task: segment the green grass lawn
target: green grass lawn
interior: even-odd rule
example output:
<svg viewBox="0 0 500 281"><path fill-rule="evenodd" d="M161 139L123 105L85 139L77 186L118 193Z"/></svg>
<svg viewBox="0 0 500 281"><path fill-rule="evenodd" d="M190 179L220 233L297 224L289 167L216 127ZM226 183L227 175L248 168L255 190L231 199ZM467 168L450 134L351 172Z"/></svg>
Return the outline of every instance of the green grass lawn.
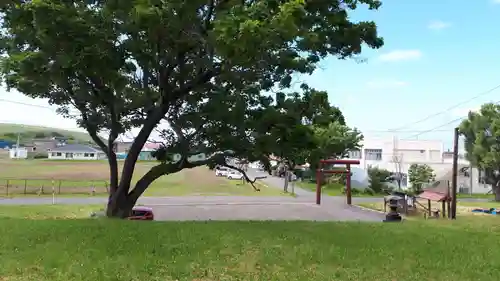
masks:
<svg viewBox="0 0 500 281"><path fill-rule="evenodd" d="M2 260L0 271L0 281L77 281L114 280L118 281L233 280L291 281L296 280L412 281L417 280L500 280L500 244L494 243L500 239L500 220L485 216L479 221L466 220L448 221L408 221L401 224L366 223L290 222L248 222L242 221L220 222L146 222L91 219L59 219L85 217L100 206L0 206L0 253Z"/></svg>
<svg viewBox="0 0 500 281"><path fill-rule="evenodd" d="M104 205L15 205L11 206L5 205L0 205L0 223L4 218L38 220L57 219L75 219L88 218L91 212L97 211L104 209ZM2 222L3 226L9 225ZM0 280L2 280L0 276Z"/></svg>

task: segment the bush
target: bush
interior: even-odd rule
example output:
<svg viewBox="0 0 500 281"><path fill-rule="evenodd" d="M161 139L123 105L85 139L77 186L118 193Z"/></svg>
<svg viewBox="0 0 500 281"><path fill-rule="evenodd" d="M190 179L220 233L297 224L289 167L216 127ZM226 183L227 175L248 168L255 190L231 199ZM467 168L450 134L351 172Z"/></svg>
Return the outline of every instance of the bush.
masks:
<svg viewBox="0 0 500 281"><path fill-rule="evenodd" d="M364 189L363 192L365 194L370 195L374 195L375 193L376 192L372 189L368 187Z"/></svg>
<svg viewBox="0 0 500 281"><path fill-rule="evenodd" d="M46 153L38 153L34 155L33 158L34 159L46 159L48 158L48 154Z"/></svg>
<svg viewBox="0 0 500 281"><path fill-rule="evenodd" d="M388 170L382 169L380 169L376 167L372 168L368 168L369 183L369 188L370 188L376 193L382 193L382 192L386 187L386 183L388 178L391 174Z"/></svg>
<svg viewBox="0 0 500 281"><path fill-rule="evenodd" d="M351 195L353 195L360 194L361 192L361 190L357 188L353 187L351 187ZM342 190L342 193L345 194L346 194L346 188L345 186Z"/></svg>

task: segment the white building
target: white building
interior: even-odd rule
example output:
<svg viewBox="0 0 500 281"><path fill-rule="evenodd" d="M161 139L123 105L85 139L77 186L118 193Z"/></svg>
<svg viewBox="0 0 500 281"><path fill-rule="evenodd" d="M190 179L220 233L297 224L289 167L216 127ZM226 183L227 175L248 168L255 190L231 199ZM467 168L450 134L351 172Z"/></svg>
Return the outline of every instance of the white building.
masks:
<svg viewBox="0 0 500 281"><path fill-rule="evenodd" d="M86 145L76 144L69 144L51 149L48 153L48 159L61 160L95 160L106 159L106 156L104 152L100 150Z"/></svg>
<svg viewBox="0 0 500 281"><path fill-rule="evenodd" d="M28 157L28 150L24 147L14 147L9 150L9 158L14 159L27 159Z"/></svg>
<svg viewBox="0 0 500 281"><path fill-rule="evenodd" d="M408 173L409 167L413 164L427 164L433 169L436 175L436 180L447 180L451 181L452 163L452 153L444 150L443 141L429 140L400 140L394 137L392 138L367 138L363 141L361 150L357 151L353 151L349 153L349 158L361 160L359 167L353 167L353 180L366 184L367 180L366 172L369 167L378 167L382 169L386 169L392 172L399 172L403 174L402 186L409 186L408 177ZM482 183L483 182L479 171L475 168L470 171L468 162L464 158L464 153L460 153L459 158L459 167L463 171L459 177L458 181L460 190L465 193L485 193L491 190L491 187Z"/></svg>

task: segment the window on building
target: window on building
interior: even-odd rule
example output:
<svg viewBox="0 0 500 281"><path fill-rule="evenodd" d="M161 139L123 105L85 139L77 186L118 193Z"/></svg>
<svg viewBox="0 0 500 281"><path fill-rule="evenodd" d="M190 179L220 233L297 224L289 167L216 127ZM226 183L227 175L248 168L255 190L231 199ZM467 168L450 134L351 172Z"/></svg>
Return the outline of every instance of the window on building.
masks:
<svg viewBox="0 0 500 281"><path fill-rule="evenodd" d="M382 160L382 149L365 149L365 160Z"/></svg>
<svg viewBox="0 0 500 281"><path fill-rule="evenodd" d="M61 152L57 152L56 155L57 156L62 156L62 153Z"/></svg>
<svg viewBox="0 0 500 281"><path fill-rule="evenodd" d="M362 155L360 150L352 150L354 151L349 151L348 154L348 158L353 159L359 159L363 158L361 157Z"/></svg>
<svg viewBox="0 0 500 281"><path fill-rule="evenodd" d="M89 153L84 153L84 157L89 157Z"/></svg>
<svg viewBox="0 0 500 281"><path fill-rule="evenodd" d="M89 153L89 157L94 157L95 156L94 153Z"/></svg>

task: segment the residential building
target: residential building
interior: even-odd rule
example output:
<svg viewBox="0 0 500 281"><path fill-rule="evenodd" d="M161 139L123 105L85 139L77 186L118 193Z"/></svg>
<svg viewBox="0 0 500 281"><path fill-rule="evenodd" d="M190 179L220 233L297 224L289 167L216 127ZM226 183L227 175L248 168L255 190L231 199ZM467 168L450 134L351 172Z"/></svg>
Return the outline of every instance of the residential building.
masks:
<svg viewBox="0 0 500 281"><path fill-rule="evenodd" d="M27 159L28 157L28 150L24 147L14 147L9 150L9 158L14 159Z"/></svg>
<svg viewBox="0 0 500 281"><path fill-rule="evenodd" d="M436 175L436 180L446 180L451 181L452 161L453 154L449 151L445 151L443 142L436 140L404 140L394 137L390 138L366 138L362 144L362 149L349 152L349 159L359 159L361 164L357 167L353 167L353 179L365 185L369 184L368 183L366 170L371 167L377 167L382 169L386 169L394 173L400 173L402 177L402 187L405 188L410 186L408 175L408 170L412 164L427 164L433 169ZM458 163L463 172L458 176L459 190L464 193L485 193L491 190L491 186L481 183L481 173L475 168L470 169L468 161L464 158L464 153L460 151Z"/></svg>
<svg viewBox="0 0 500 281"><path fill-rule="evenodd" d="M115 142L115 152L118 153L125 153L129 151L130 147L132 144L132 142L126 142L120 141L122 142Z"/></svg>
<svg viewBox="0 0 500 281"><path fill-rule="evenodd" d="M63 140L58 139L54 138L40 138L38 139L34 139L31 141L33 149L31 150L34 152L47 152L47 151L55 149L57 147L65 144L65 141Z"/></svg>
<svg viewBox="0 0 500 281"><path fill-rule="evenodd" d="M0 140L0 149L9 149L15 145L15 142L7 140Z"/></svg>
<svg viewBox="0 0 500 281"><path fill-rule="evenodd" d="M139 152L138 160L145 161L154 160L156 159L152 156L152 152L156 151L157 149L161 147L162 143L146 143L141 150L140 154ZM118 160L122 160L126 159L129 149L132 143L133 142L117 142L119 143L115 143L116 151L117 156Z"/></svg>
<svg viewBox="0 0 500 281"><path fill-rule="evenodd" d="M72 160L95 160L106 159L106 156L104 152L100 150L90 146L79 144L69 144L60 146L50 150L48 153L48 159Z"/></svg>

